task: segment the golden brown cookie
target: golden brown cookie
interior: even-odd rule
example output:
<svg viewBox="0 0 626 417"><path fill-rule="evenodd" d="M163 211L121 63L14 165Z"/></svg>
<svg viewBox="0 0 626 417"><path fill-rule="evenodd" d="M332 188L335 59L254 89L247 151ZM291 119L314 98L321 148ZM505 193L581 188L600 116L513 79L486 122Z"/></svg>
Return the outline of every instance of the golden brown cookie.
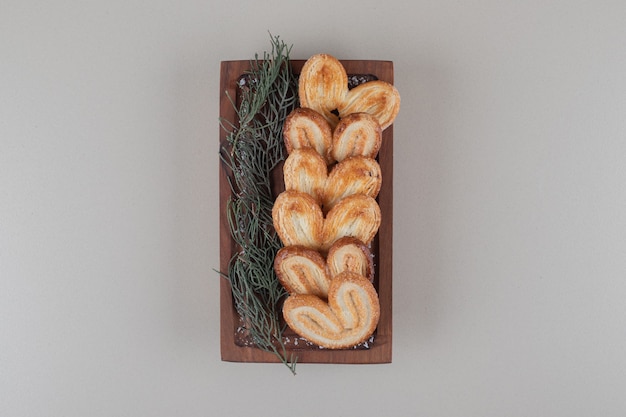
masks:
<svg viewBox="0 0 626 417"><path fill-rule="evenodd" d="M351 114L364 112L374 116L378 121L383 130L392 124L398 114L400 107L400 96L398 90L391 84L387 82L379 80L364 83L350 90L338 107L339 117L344 118Z"/></svg>
<svg viewBox="0 0 626 417"><path fill-rule="evenodd" d="M289 294L311 294L323 298L327 297L331 278L328 273L326 261L318 251L300 246L288 246L280 249L275 257L274 268L279 281Z"/></svg>
<svg viewBox="0 0 626 417"><path fill-rule="evenodd" d="M286 118L283 127L283 138L287 152L290 154L296 149L309 148L313 148L323 157L327 164L331 164L333 160L331 155L332 141L332 130L330 125L326 119L319 113L312 109L300 107L293 110Z"/></svg>
<svg viewBox="0 0 626 417"><path fill-rule="evenodd" d="M300 294L290 295L285 301L283 308L283 315L288 326L300 336L320 346L333 349L349 348L362 342L372 335L376 328L380 317L380 303L376 292L372 284L364 277L351 271L346 271L333 278L330 285L327 302L316 296L308 294Z"/></svg>
<svg viewBox="0 0 626 417"><path fill-rule="evenodd" d="M328 171L326 163L322 157L312 148L294 149L291 154L287 157L283 166L283 174L285 189L297 191L306 193L310 195L321 205L325 190Z"/></svg>
<svg viewBox="0 0 626 417"><path fill-rule="evenodd" d="M332 140L332 158L337 161L341 161L351 156L362 156L372 158L376 158L382 143L382 129L377 118L367 113L352 113L341 119L334 130Z"/></svg>
<svg viewBox="0 0 626 417"><path fill-rule="evenodd" d="M369 245L379 229L381 221L381 213L379 205L374 198L361 194L357 194L345 198L338 202L328 213L324 221L323 228L323 234L322 249L327 250L339 239L347 236L356 238Z"/></svg>
<svg viewBox="0 0 626 417"><path fill-rule="evenodd" d="M328 121L333 129L338 122L338 117L334 112L343 102L348 91L348 78L345 69L338 59L328 54L318 54L310 57L304 64L299 77L299 97L301 107L310 108L318 112Z"/></svg>
<svg viewBox="0 0 626 417"><path fill-rule="evenodd" d="M308 194L296 191L284 191L276 198L272 211L273 225L280 239L284 246L288 246L299 245L314 249L318 249L322 247L324 236L324 219L322 211L316 200Z"/></svg>
<svg viewBox="0 0 626 417"><path fill-rule="evenodd" d="M374 266L372 253L368 247L364 243L357 239L352 237L344 237L337 240L329 249L326 261L329 273L331 278L336 276L345 271L349 271L357 273L365 277L372 282L374 277Z"/></svg>
<svg viewBox="0 0 626 417"><path fill-rule="evenodd" d="M375 159L359 156L355 156L345 159L334 166L327 178L321 201L325 214L329 211L340 201L346 197L357 194L363 194L376 199L382 184L382 175L380 166Z"/></svg>

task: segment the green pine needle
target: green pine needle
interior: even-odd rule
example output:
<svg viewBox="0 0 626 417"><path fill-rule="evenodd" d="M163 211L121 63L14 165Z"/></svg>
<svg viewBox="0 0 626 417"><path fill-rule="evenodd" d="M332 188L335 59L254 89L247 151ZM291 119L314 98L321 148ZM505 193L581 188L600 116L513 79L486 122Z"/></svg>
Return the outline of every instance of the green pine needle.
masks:
<svg viewBox="0 0 626 417"><path fill-rule="evenodd" d="M221 126L228 132L226 146L222 147L220 154L222 160L231 172L229 180L232 196L228 202L227 211L231 236L240 249L232 258L226 275L231 285L235 306L256 346L261 349L274 354L295 374L297 359L287 353L283 340L284 327L281 323L280 302L286 292L276 278L273 268L275 254L283 246L274 230L271 213L274 200L270 183L271 173L285 158L282 134L283 123L286 117L298 104L297 81L292 71L289 59L290 49L277 37L272 37L272 50L261 59L256 55L240 84L240 105L236 107L235 100L230 99L236 111L237 123L220 119Z"/></svg>

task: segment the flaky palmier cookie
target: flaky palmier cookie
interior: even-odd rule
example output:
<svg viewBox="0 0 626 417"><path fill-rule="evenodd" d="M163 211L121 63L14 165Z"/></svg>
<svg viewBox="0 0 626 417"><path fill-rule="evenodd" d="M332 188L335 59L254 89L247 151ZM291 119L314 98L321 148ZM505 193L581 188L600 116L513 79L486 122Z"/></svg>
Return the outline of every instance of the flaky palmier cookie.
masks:
<svg viewBox="0 0 626 417"><path fill-rule="evenodd" d="M362 156L372 158L376 157L380 149L382 142L382 129L377 118L367 113L352 113L341 119L334 130L332 140L332 156L334 160L341 161L350 156Z"/></svg>
<svg viewBox="0 0 626 417"><path fill-rule="evenodd" d="M344 100L348 91L348 78L345 69L338 59L328 54L318 54L310 57L303 66L299 78L299 97L301 107L310 108L318 112L328 121L332 128L336 126L339 120L336 114L333 113L340 105Z"/></svg>
<svg viewBox="0 0 626 417"><path fill-rule="evenodd" d="M328 269L331 278L336 276L345 271L351 271L363 276L373 283L374 276L374 266L372 253L368 247L364 243L357 239L352 237L344 237L337 240L330 248L327 255L326 262Z"/></svg>
<svg viewBox="0 0 626 417"><path fill-rule="evenodd" d="M310 195L321 205L325 190L328 174L328 169L326 163L320 154L311 148L303 148L299 149L294 149L285 160L283 167L283 176L285 189L298 191L306 193Z"/></svg>
<svg viewBox="0 0 626 417"><path fill-rule="evenodd" d="M327 164L334 162L331 155L332 139L332 130L330 125L326 119L318 112L310 108L299 107L293 110L286 118L283 127L283 136L286 149L288 154L291 154L293 150L304 148L313 148L323 157Z"/></svg>
<svg viewBox="0 0 626 417"><path fill-rule="evenodd" d="M323 212L327 213L340 201L346 197L357 194L362 194L374 198L376 198L381 188L382 182L382 175L380 166L375 159L358 156L354 156L346 159L335 165L328 176L322 197Z"/></svg>
<svg viewBox="0 0 626 417"><path fill-rule="evenodd" d="M321 208L316 200L308 194L301 192L291 190L287 190L279 194L274 203L272 214L274 228L284 246L300 245L312 249L320 249L324 240L324 222L325 222Z"/></svg>
<svg viewBox="0 0 626 417"><path fill-rule="evenodd" d="M279 281L289 294L311 294L323 298L327 297L331 278L328 272L326 261L318 251L300 246L287 246L282 248L278 251L274 261L274 269Z"/></svg>
<svg viewBox="0 0 626 417"><path fill-rule="evenodd" d="M382 176L380 166L375 159L358 156L348 158L335 165L328 174L326 165L322 157L310 148L296 149L286 158L283 168L283 173L285 189L308 193L320 204L324 213L328 212L338 201L350 195L363 194L376 198L380 190L382 182Z"/></svg>
<svg viewBox="0 0 626 417"><path fill-rule="evenodd" d="M400 96L398 90L391 84L387 82L379 80L375 80L361 84L350 90L337 108L340 118L344 118L353 113L367 113L375 117L383 130L392 124L398 113L400 108Z"/></svg>
<svg viewBox="0 0 626 417"><path fill-rule="evenodd" d="M324 221L323 228L323 241L321 247L325 252L339 239L343 237L353 237L358 239L367 245L371 243L379 228L381 223L381 213L379 205L374 198L360 194L350 196L346 197L338 202L328 213Z"/></svg>
<svg viewBox="0 0 626 417"><path fill-rule="evenodd" d="M352 347L362 342L372 335L376 328L380 317L380 304L377 293L368 279L353 272L346 271L333 278L330 285L327 302L316 296L308 294L297 294L288 296L283 305L283 315L288 326L299 335L309 341L326 348L337 349Z"/></svg>

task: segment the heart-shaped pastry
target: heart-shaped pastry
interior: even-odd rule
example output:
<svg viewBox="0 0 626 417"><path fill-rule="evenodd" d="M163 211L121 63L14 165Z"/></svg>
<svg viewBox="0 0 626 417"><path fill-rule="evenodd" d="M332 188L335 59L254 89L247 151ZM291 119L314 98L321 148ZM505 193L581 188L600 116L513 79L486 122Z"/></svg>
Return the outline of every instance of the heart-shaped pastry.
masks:
<svg viewBox="0 0 626 417"><path fill-rule="evenodd" d="M350 237L338 239L331 247L325 260L318 251L300 246L287 246L280 249L277 254L274 261L274 269L280 284L291 294L311 294L326 299L328 295L328 291L331 280L342 272L351 271L367 278L370 282L373 281L374 272L373 259L369 248L357 239Z"/></svg>
<svg viewBox="0 0 626 417"><path fill-rule="evenodd" d="M310 108L299 107L295 109L286 117L283 127L283 136L286 150L289 155L294 149L311 148L324 158L327 164L331 164L333 161L331 154L332 142L332 130L330 124L321 114Z"/></svg>
<svg viewBox="0 0 626 417"><path fill-rule="evenodd" d="M318 54L311 57L304 63L299 80L299 93L301 107L311 108L321 114L330 124L334 130L340 120L354 113L367 113L375 117L383 130L392 124L399 111L400 105L400 96L398 91L391 83L381 80L374 80L365 82L351 89L348 89L348 78L345 69L339 60L327 54Z"/></svg>
<svg viewBox="0 0 626 417"><path fill-rule="evenodd" d="M294 150L286 159L283 168L283 173L285 189L304 192L316 199L326 214L331 209L342 199L353 194L364 194L376 199L381 187L382 177L380 166L375 159L358 156L347 158L332 167L330 173L328 173L326 164L321 156L312 149L308 148Z"/></svg>
<svg viewBox="0 0 626 417"><path fill-rule="evenodd" d="M337 108L340 118L344 118L353 113L368 113L375 117L383 130L392 124L399 111L400 105L400 96L398 90L391 84L384 81L376 80L361 84L350 90Z"/></svg>
<svg viewBox="0 0 626 417"><path fill-rule="evenodd" d="M375 330L380 317L380 305L377 293L370 281L354 272L347 271L338 275L331 281L328 294L328 303L315 295L305 294L295 294L288 296L283 305L283 315L288 326L300 336L320 346L335 349L352 347L367 339Z"/></svg>
<svg viewBox="0 0 626 417"><path fill-rule="evenodd" d="M360 194L351 195L340 200L328 213L325 218L320 206L313 197L306 193L291 190L280 193L276 199L272 210L273 224L280 239L284 246L300 245L317 250L326 251L339 239L346 236L355 237L367 245L369 245L379 229L381 221L380 207L374 198Z"/></svg>
<svg viewBox="0 0 626 417"><path fill-rule="evenodd" d="M274 270L279 281L288 293L293 294L311 294L323 298L327 298L331 278L328 272L326 261L318 251L301 246L287 246L282 248L278 251L274 260Z"/></svg>
<svg viewBox="0 0 626 417"><path fill-rule="evenodd" d="M341 119L334 130L332 140L332 158L339 162L351 156L362 156L371 158L375 158L379 151L382 143L382 129L377 118L367 113L352 113Z"/></svg>
<svg viewBox="0 0 626 417"><path fill-rule="evenodd" d="M328 54L318 54L310 57L303 66L299 78L299 97L301 107L310 108L318 112L328 121L333 129L338 122L338 118L334 112L343 101L348 91L348 77L345 69L338 59Z"/></svg>

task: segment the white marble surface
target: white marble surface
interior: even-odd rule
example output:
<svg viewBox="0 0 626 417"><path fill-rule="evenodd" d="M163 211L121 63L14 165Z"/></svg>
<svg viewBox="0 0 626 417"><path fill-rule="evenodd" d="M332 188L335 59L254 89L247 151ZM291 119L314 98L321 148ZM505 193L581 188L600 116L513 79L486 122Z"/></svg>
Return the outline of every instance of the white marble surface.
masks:
<svg viewBox="0 0 626 417"><path fill-rule="evenodd" d="M0 10L0 416L318 416L624 416L626 412L626 124L626 8L622 0L576 1L289 1L32 1L4 0ZM212 269L219 266L217 157L219 61L248 58L269 48L269 31L293 45L293 59L324 51L345 59L392 59L403 104L395 125L394 360L389 366L300 365L296 378L280 365L224 363L219 355L218 278Z"/></svg>

